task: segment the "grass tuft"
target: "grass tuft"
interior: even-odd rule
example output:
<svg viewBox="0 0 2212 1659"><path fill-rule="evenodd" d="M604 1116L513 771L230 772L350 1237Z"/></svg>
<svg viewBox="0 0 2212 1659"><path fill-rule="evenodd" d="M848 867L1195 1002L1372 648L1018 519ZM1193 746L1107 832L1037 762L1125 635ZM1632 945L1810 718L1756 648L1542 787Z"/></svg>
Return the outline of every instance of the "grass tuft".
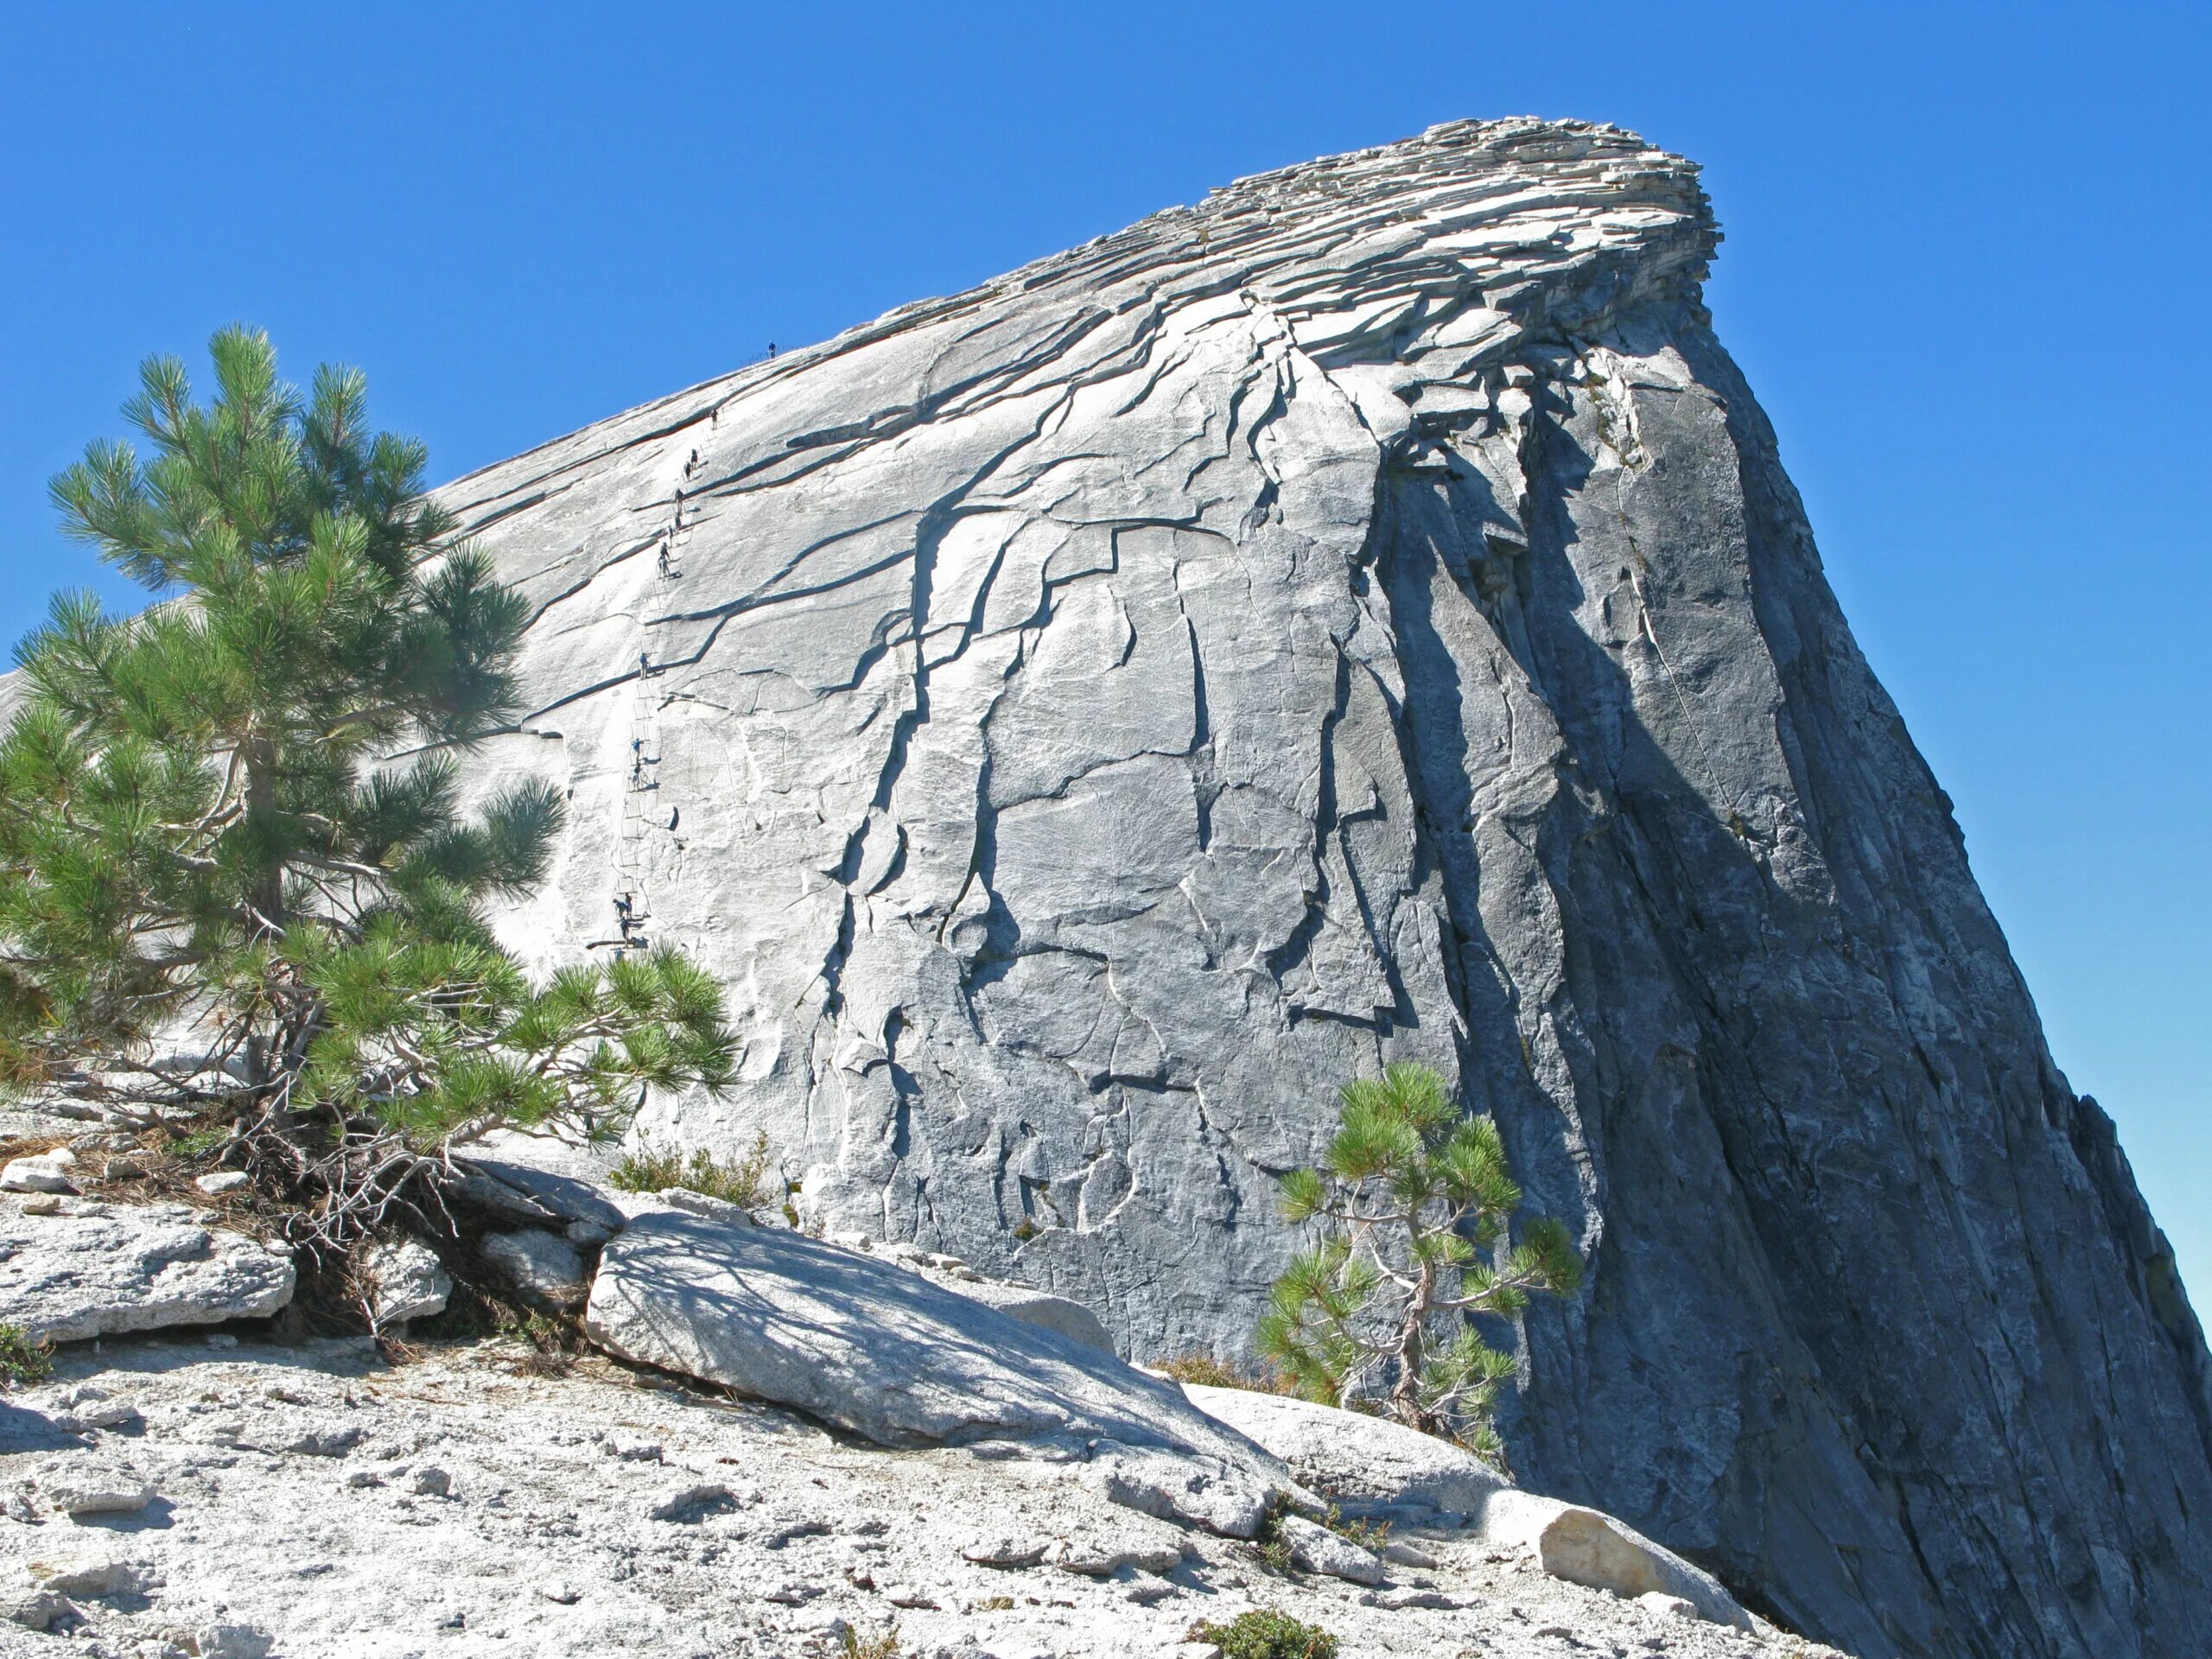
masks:
<svg viewBox="0 0 2212 1659"><path fill-rule="evenodd" d="M902 1651L899 1628L895 1624L876 1636L863 1637L849 1625L842 1633L840 1652L842 1659L894 1659Z"/></svg>
<svg viewBox="0 0 2212 1659"><path fill-rule="evenodd" d="M1272 1369L1263 1371L1249 1371L1206 1353L1195 1351L1165 1361L1156 1369L1174 1381L1192 1385L1233 1389L1294 1397L1298 1390L1285 1376Z"/></svg>
<svg viewBox="0 0 2212 1659"><path fill-rule="evenodd" d="M52 1375L51 1344L33 1340L23 1328L14 1324L0 1323L0 1389L22 1386L44 1380Z"/></svg>
<svg viewBox="0 0 2212 1659"><path fill-rule="evenodd" d="M620 1190L647 1194L679 1187L752 1209L782 1201L783 1194L769 1179L770 1149L765 1132L758 1135L752 1150L743 1158L732 1163L718 1160L703 1148L694 1149L688 1156L673 1149L643 1147L626 1155L608 1173L609 1183Z"/></svg>

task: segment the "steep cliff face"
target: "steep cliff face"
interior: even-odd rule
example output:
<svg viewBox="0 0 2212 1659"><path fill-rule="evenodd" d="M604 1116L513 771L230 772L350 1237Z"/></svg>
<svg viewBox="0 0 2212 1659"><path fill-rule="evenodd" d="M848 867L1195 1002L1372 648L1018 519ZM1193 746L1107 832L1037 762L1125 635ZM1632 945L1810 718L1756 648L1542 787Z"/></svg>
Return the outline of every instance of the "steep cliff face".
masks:
<svg viewBox="0 0 2212 1659"><path fill-rule="evenodd" d="M1785 1620L1866 1655L2196 1656L2212 1645L2212 1394L2203 1341L2102 1115L2059 1076L1939 790L1839 616L1770 432L1698 301L1715 232L1694 168L1614 128L1484 123L1259 177L1050 260L625 415L453 485L445 493L538 607L524 666L534 711L481 757L486 779L532 772L572 791L557 883L507 925L546 961L617 944L617 896L725 975L749 1046L734 1098L658 1103L652 1134L727 1148L762 1128L829 1225L918 1241L1089 1302L1136 1356L1238 1348L1293 1240L1275 1214L1275 1178L1317 1150L1339 1080L1400 1057L1439 1065L1505 1128L1536 1208L1568 1217L1592 1263L1580 1298L1530 1317L1510 1445L1526 1478L1611 1510L1759 1592Z"/></svg>

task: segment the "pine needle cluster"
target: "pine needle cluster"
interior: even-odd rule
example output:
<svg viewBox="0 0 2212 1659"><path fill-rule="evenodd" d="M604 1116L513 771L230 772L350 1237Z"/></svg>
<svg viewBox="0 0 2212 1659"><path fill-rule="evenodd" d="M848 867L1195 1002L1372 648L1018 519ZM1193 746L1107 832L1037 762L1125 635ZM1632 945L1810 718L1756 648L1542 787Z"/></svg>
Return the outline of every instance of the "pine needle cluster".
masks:
<svg viewBox="0 0 2212 1659"><path fill-rule="evenodd" d="M1283 1182L1283 1209L1290 1220L1321 1224L1322 1242L1298 1255L1276 1284L1257 1332L1257 1347L1308 1398L1347 1408L1380 1386L1389 1414L1409 1427L1455 1439L1493 1459L1499 1452L1491 1420L1497 1390L1513 1375L1514 1358L1484 1342L1470 1316L1518 1314L1534 1292L1572 1293L1582 1267L1563 1224L1548 1217L1526 1226L1517 1246L1509 1243L1510 1222L1522 1200L1494 1123L1459 1114L1442 1079L1430 1068L1403 1063L1389 1065L1381 1079L1357 1079L1341 1090L1339 1125L1319 1167L1295 1171Z"/></svg>
<svg viewBox="0 0 2212 1659"><path fill-rule="evenodd" d="M512 669L527 608L423 491L424 446L369 427L361 374L325 365L304 396L282 380L266 334L235 326L213 338L215 395L198 404L180 360L149 359L124 416L145 442L97 442L50 486L65 529L157 598L138 614L112 615L89 593L63 593L16 654L28 696L0 738L0 1080L16 1088L61 1087L130 1107L204 1146L210 1125L230 1125L224 1152L313 1211L307 1235L334 1243L367 1226L449 1148L502 1127L604 1135L618 1131L647 1090L726 1087L736 1049L712 977L671 950L566 969L536 984L495 939L480 907L539 884L563 824L563 798L546 783L522 782L467 806L458 756L514 717L519 696Z"/></svg>

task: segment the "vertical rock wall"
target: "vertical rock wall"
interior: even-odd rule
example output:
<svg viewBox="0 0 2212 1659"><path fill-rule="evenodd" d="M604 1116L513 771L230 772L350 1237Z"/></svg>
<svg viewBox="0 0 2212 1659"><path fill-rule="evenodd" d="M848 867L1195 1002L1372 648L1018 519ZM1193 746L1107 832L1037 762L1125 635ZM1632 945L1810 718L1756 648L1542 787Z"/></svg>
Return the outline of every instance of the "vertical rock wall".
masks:
<svg viewBox="0 0 2212 1659"><path fill-rule="evenodd" d="M538 607L524 665L534 711L483 755L485 780L531 772L569 789L573 817L556 885L506 925L544 963L617 944L616 897L724 974L749 1046L734 1097L657 1103L649 1134L731 1149L761 1127L828 1224L916 1240L1086 1300L1137 1356L1237 1348L1294 1239L1275 1215L1274 1181L1325 1137L1336 1082L1400 1057L1435 1064L1504 1127L1535 1206L1568 1217L1592 1265L1583 1295L1529 1318L1510 1446L1531 1483L1615 1510L1759 1592L1785 1620L1868 1655L2194 1656L2212 1640L2212 1403L2203 1341L2103 1116L2060 1077L1937 788L1840 618L1764 417L1708 329L1697 288L1716 236L1693 168L1611 128L1476 123L1253 180L993 283L645 407L461 481L444 493Z"/></svg>

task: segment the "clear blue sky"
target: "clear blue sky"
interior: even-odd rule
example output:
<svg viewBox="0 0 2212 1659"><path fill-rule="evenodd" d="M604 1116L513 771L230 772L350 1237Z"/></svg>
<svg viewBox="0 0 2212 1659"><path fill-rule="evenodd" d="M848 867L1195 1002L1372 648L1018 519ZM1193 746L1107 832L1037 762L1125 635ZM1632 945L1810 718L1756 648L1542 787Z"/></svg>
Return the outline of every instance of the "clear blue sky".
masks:
<svg viewBox="0 0 2212 1659"><path fill-rule="evenodd" d="M2205 674L2212 592L2205 506L2212 256L2212 8L2196 3L1617 3L957 5L31 5L0 1L0 632L19 635L54 586L98 578L53 530L43 482L115 418L141 354L194 351L227 319L268 326L298 376L327 356L365 366L382 423L423 435L443 479L729 367L1085 239L1243 174L1410 134L1444 118L1529 112L1612 120L1701 161L1727 235L1710 292L1719 326L1773 416L1847 613L1957 805L1976 869L2035 990L2060 1065L2109 1108L2203 1310L2212 1314L2212 1139L2205 1071L2212 995L2212 702Z"/></svg>

